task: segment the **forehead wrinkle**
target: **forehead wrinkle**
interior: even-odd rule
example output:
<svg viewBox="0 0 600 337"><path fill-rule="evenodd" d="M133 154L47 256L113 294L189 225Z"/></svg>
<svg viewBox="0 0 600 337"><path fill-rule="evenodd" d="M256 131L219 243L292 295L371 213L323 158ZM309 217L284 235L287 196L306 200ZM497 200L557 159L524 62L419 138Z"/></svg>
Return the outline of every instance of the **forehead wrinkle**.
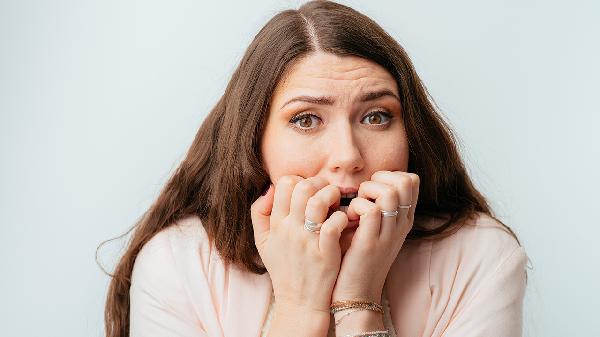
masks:
<svg viewBox="0 0 600 337"><path fill-rule="evenodd" d="M382 67L367 60L351 57L325 57L319 56L302 59L292 65L284 75L276 90L279 100L288 100L293 97L306 95L320 97L331 97L338 106L343 101L347 103L352 102L364 92L388 89L398 95L396 80ZM371 90L361 90L367 88ZM338 95L341 91L342 95Z"/></svg>
<svg viewBox="0 0 600 337"><path fill-rule="evenodd" d="M390 76L392 75L384 74L374 75L373 73L363 74L354 78L332 78L331 76L321 75L314 75L308 74L296 73L287 78L285 82L282 83L281 88L287 90L294 89L306 89L302 87L307 87L306 83L315 84L313 80L318 80L318 85L310 86L313 89L319 89L334 90L344 88L343 86L349 86L353 89L357 87L366 87L371 86L376 87L380 84L385 84L387 88L387 84L396 84L395 80ZM397 94L397 90L393 90L397 86L394 85L388 89L391 89Z"/></svg>
<svg viewBox="0 0 600 337"><path fill-rule="evenodd" d="M366 65L364 66L359 66L349 70L337 71L332 69L328 69L324 71L313 70L313 68L304 68L299 71L293 71L288 78L288 81L292 77L306 77L318 79L322 79L336 81L355 81L370 77L374 77L383 80L387 80L391 79L391 75L381 71L379 69Z"/></svg>
<svg viewBox="0 0 600 337"><path fill-rule="evenodd" d="M286 94L280 98L285 101L295 97L308 96L329 98L334 101L335 105L339 105L342 103L347 103L365 104L360 99L365 94L371 92L375 92L383 90L389 90L397 95L397 90L395 82L389 83L386 81L379 81L374 79L366 78L362 80L354 80L349 83L342 83L338 85L331 83L326 83L323 85L310 86L301 82L296 86L294 82L282 89Z"/></svg>

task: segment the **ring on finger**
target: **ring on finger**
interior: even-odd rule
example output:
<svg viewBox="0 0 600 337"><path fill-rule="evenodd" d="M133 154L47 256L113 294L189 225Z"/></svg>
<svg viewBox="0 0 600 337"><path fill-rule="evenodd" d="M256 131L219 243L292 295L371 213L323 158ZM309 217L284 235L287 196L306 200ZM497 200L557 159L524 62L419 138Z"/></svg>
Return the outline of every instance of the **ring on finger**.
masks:
<svg viewBox="0 0 600 337"><path fill-rule="evenodd" d="M411 204L407 205L400 205L396 210L392 211L388 211L382 210L381 212L383 217L394 217L398 215L399 213L399 209L411 209L409 208L413 205Z"/></svg>
<svg viewBox="0 0 600 337"><path fill-rule="evenodd" d="M305 218L304 227L307 231L318 234L322 225L323 224L317 223Z"/></svg>
<svg viewBox="0 0 600 337"><path fill-rule="evenodd" d="M392 211L388 211L382 210L381 212L383 217L394 217L398 215L399 211L397 210Z"/></svg>

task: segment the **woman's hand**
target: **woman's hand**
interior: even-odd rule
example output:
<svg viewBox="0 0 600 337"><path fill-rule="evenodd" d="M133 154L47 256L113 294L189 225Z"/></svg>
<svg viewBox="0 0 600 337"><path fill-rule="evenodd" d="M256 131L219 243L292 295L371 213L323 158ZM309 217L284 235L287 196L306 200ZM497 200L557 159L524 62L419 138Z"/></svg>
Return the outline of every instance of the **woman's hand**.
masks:
<svg viewBox="0 0 600 337"><path fill-rule="evenodd" d="M416 174L397 171L379 171L372 175L371 180L361 183L357 196L351 201L347 212L349 220L361 219L355 233L350 246L344 256L339 274L332 297L333 301L360 299L373 301L380 303L382 290L389 270L413 225L414 214L419 192L419 178ZM392 211L399 210L397 217L383 217L381 211ZM410 209L397 209L398 205L412 205ZM375 199L374 203L367 199Z"/></svg>
<svg viewBox="0 0 600 337"><path fill-rule="evenodd" d="M332 292L340 268L341 254L339 243L340 234L348 222L347 215L340 211L335 212L327 219L329 207L339 202L341 196L338 187L328 184L324 178L312 177L307 179L297 176L284 176L277 181L275 188L271 185L266 194L258 198L251 207L251 214L254 230L255 242L259 253L272 281L274 293L278 307L283 306L292 310L305 309L312 312L326 313L328 319ZM305 218L317 223L323 223L319 233L313 233L303 228Z"/></svg>

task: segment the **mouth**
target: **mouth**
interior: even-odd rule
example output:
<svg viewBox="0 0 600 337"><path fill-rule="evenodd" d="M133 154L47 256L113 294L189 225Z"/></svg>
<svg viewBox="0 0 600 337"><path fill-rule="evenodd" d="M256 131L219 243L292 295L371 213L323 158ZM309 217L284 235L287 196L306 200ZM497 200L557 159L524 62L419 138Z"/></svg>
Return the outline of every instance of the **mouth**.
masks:
<svg viewBox="0 0 600 337"><path fill-rule="evenodd" d="M343 193L341 196L340 202L335 204L330 207L328 211L327 218L336 211L341 211L347 214L348 207L350 203L357 195L357 193L353 192L351 193ZM359 218L354 220L349 220L348 224L344 230L349 230L358 227L359 223Z"/></svg>

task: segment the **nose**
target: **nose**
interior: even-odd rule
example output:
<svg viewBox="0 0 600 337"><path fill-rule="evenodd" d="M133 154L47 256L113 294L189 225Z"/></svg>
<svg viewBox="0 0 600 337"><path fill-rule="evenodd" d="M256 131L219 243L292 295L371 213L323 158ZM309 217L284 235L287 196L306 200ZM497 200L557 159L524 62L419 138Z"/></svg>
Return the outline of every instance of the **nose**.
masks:
<svg viewBox="0 0 600 337"><path fill-rule="evenodd" d="M330 135L329 160L328 165L331 172L344 173L353 173L362 170L364 166L364 160L361 151L360 143L357 140L353 132L351 125L344 123L338 127Z"/></svg>

